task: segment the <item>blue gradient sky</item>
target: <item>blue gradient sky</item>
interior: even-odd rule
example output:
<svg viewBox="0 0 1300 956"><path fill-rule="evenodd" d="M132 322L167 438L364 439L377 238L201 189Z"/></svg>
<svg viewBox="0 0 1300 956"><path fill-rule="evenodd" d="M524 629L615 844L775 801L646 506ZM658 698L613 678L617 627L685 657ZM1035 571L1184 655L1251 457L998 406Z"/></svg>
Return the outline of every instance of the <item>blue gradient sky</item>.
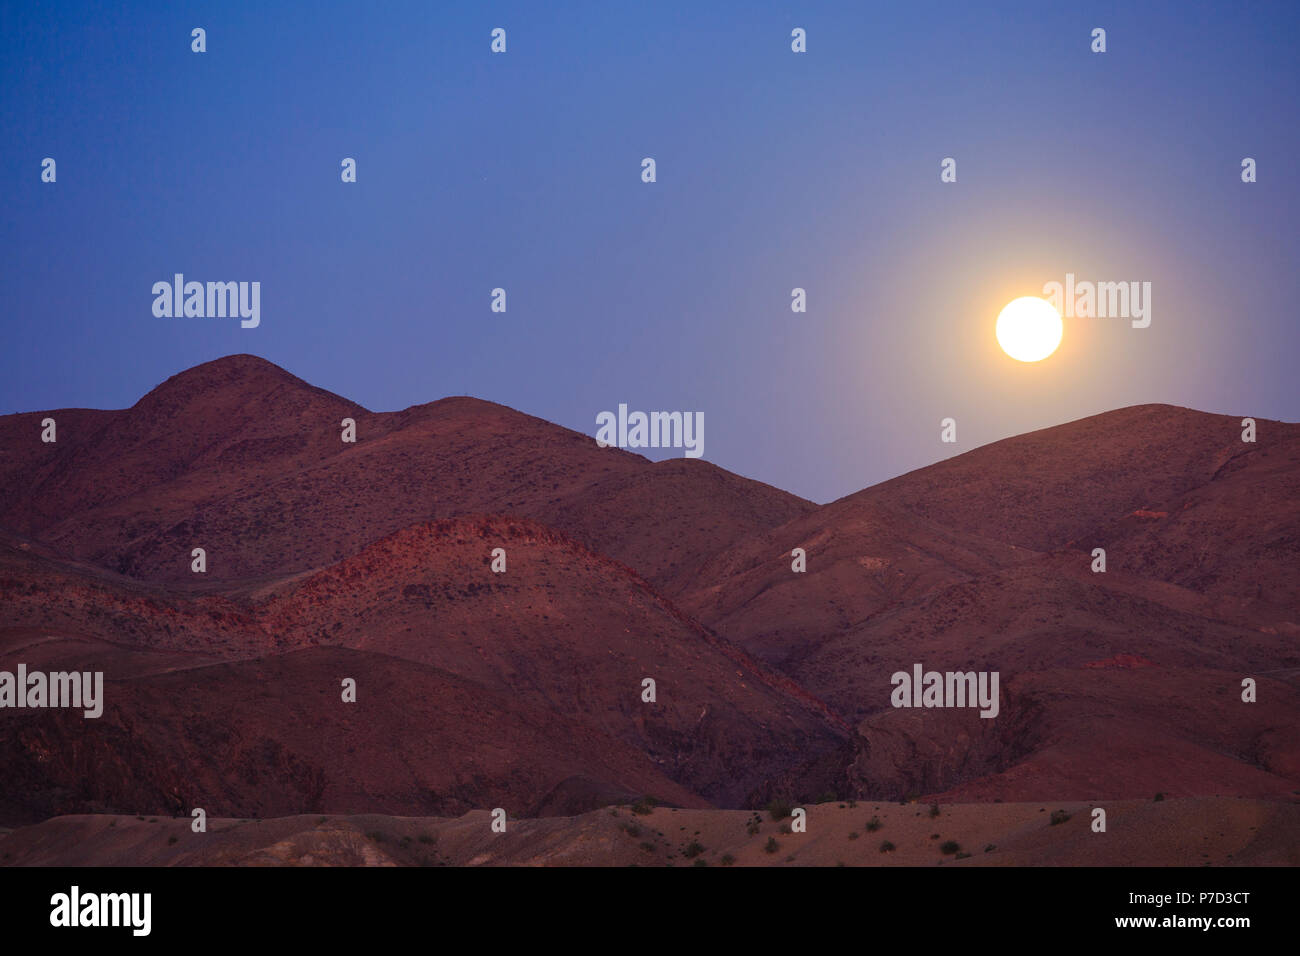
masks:
<svg viewBox="0 0 1300 956"><path fill-rule="evenodd" d="M706 460L821 502L1007 435L1135 403L1166 402L1237 415L1300 419L1296 375L1300 193L1293 164L1300 151L1300 6L1294 3L930 4L796 3L441 4L273 4L5 4L0 15L0 288L3 292L0 413L69 406L124 407L176 371L228 353L251 352L378 411L469 393L593 434L597 412L618 407L704 411ZM1040 365L1017 364L997 350L992 325L1001 305L1071 271L1083 279L1152 281L1153 324L1139 331L1121 319L1068 319L1062 348ZM244 331L234 319L155 319L150 287L180 271L193 280L260 280L262 326ZM939 419L957 418L959 444L939 443ZM509 53L489 54L489 31L507 28ZM340 183L341 157L358 159L359 183ZM1259 183L1240 183L1241 157L1259 161ZM809 53L790 53L789 31L807 28ZM958 183L940 184L939 161L957 158ZM492 287L508 289L509 312L489 312ZM791 287L808 289L809 312L790 312ZM208 53L191 54L189 30L207 29ZM1109 52L1091 54L1089 32L1106 27ZM42 157L58 160L58 183L40 183ZM640 182L641 157L657 159L658 183Z"/></svg>

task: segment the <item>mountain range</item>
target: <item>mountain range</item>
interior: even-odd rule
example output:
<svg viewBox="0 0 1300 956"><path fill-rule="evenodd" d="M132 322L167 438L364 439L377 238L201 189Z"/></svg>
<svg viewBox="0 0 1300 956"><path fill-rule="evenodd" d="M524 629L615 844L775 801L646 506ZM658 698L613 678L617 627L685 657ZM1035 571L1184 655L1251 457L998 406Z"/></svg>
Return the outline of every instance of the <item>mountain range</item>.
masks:
<svg viewBox="0 0 1300 956"><path fill-rule="evenodd" d="M695 458L655 462L494 403L458 396L394 412L372 412L251 355L232 355L175 375L124 410L61 409L0 416L0 669L102 670L107 702L97 721L72 710L0 710L0 825L24 825L63 814L136 813L261 818L317 813L453 816L501 807L512 817L566 816L645 799L688 810L756 808L777 801L930 799L969 803L1193 797L1293 799L1300 789L1300 425L1257 419L1257 441L1243 443L1241 418L1158 404L1124 408L986 445L821 506ZM998 671L1000 711L891 707L891 675L919 664L940 672ZM40 440L46 418L56 421L57 441ZM346 418L355 421L356 442L340 440ZM355 703L342 700L344 680L355 681Z"/></svg>

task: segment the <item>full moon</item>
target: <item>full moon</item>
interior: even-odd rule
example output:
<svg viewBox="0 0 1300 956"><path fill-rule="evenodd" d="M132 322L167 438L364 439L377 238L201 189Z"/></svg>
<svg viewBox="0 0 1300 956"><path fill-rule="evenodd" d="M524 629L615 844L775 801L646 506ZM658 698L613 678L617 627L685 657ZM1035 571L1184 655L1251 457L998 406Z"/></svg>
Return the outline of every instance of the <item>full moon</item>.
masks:
<svg viewBox="0 0 1300 956"><path fill-rule="evenodd" d="M1053 306L1044 299L1032 296L1025 296L1013 300L1003 308L997 319L995 332L999 344L1009 357L1022 362L1037 362L1051 355L1059 345L1063 332L1062 318Z"/></svg>

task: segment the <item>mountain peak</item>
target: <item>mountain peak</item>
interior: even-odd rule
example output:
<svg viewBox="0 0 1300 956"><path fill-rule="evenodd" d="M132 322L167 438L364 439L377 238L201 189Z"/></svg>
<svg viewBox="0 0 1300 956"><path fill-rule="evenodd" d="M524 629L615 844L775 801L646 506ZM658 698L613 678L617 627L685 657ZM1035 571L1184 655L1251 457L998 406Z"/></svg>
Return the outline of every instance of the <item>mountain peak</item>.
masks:
<svg viewBox="0 0 1300 956"><path fill-rule="evenodd" d="M144 395L136 404L136 408L178 395L191 395L233 386L243 390L265 391L277 387L288 386L319 393L339 400L343 400L298 378L272 362L251 354L239 353L218 358L195 366L170 377Z"/></svg>
<svg viewBox="0 0 1300 956"><path fill-rule="evenodd" d="M1227 463L1300 437L1300 426L1258 418L1261 430L1256 443L1242 442L1241 417L1204 412L1170 404L1145 404L1125 407L1010 437L966 452L860 491L840 501L881 501L952 528L1038 550L1061 548L1139 509L1168 510L1188 492L1211 481Z"/></svg>

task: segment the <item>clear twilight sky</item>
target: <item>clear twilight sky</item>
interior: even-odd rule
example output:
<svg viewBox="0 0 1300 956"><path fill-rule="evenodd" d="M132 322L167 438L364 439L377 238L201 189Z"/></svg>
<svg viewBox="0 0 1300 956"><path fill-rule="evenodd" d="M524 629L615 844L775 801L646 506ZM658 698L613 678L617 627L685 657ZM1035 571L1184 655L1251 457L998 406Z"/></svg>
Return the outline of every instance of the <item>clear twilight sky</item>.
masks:
<svg viewBox="0 0 1300 956"><path fill-rule="evenodd" d="M175 372L227 354L250 352L377 411L466 393L593 434L603 409L703 411L706 461L822 502L990 441L1135 403L1160 402L1255 418L1299 419L1300 273L1300 3L974 3L746 2L649 3L4 3L0 8L0 322L0 413L64 407L124 408ZM1001 305L1073 273L1079 280L1151 282L1151 327L1136 330L1126 318L1066 318L1063 345L1041 364L1019 364L998 350L992 327ZM237 319L155 318L151 287L179 272L191 280L261 282L261 326L243 330ZM958 444L941 444L939 420L956 418ZM340 182L342 158L357 159L358 182ZM492 288L506 288L508 312L490 312ZM792 288L807 289L807 313L790 311ZM939 182L944 157L957 160L957 183ZM192 28L206 29L207 53L191 53ZM506 29L507 53L489 51L494 27ZM641 182L642 158L656 159L657 183ZM1256 159L1258 182L1242 183L1242 158ZM807 30L807 53L791 52L793 28ZM41 182L43 158L57 160L57 182ZM1091 52L1093 28L1106 29L1106 53Z"/></svg>

